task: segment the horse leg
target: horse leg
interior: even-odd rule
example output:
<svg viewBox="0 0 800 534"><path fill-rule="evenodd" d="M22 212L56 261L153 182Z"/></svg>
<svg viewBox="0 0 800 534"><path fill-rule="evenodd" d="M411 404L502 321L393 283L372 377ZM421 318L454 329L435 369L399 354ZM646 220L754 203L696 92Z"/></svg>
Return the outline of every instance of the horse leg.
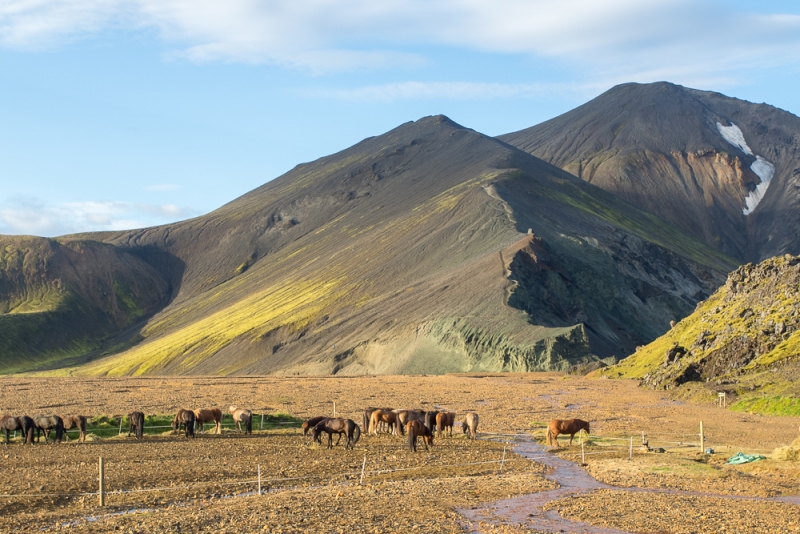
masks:
<svg viewBox="0 0 800 534"><path fill-rule="evenodd" d="M332 449L332 433L328 433L328 449ZM338 441L337 444L338 446Z"/></svg>
<svg viewBox="0 0 800 534"><path fill-rule="evenodd" d="M570 434L570 438L569 445L571 448L573 440L574 436L574 432L573 434Z"/></svg>

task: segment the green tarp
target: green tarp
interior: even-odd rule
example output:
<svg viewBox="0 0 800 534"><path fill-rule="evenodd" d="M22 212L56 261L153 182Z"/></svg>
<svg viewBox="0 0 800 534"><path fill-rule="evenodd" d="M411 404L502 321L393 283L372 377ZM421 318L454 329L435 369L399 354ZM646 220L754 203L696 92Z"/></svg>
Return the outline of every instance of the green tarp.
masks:
<svg viewBox="0 0 800 534"><path fill-rule="evenodd" d="M727 460L726 464L734 464L734 465L747 463L759 460L766 459L766 457L762 455L752 454L747 454L739 452Z"/></svg>

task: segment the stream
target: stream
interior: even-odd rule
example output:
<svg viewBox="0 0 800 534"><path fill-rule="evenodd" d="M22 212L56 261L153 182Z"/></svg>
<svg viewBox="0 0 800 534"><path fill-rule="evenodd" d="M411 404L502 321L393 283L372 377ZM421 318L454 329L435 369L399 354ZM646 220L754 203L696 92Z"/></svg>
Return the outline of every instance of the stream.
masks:
<svg viewBox="0 0 800 534"><path fill-rule="evenodd" d="M611 486L598 481L576 463L561 458L547 452L547 448L533 441L530 435L522 434L516 437L517 442L513 449L518 454L528 459L537 461L546 468L545 478L559 484L560 488L493 502L473 509L459 509L458 512L469 520L473 525L468 527L470 533L481 533L475 526L481 521L498 525L509 525L538 530L560 532L602 534L627 534L627 531L595 526L587 523L568 520L560 516L556 510L545 511L544 506L549 503L566 497L584 494L603 489L609 489L633 492L650 492L744 500L781 502L800 505L800 496L771 497L773 498L717 494L659 488L643 488Z"/></svg>

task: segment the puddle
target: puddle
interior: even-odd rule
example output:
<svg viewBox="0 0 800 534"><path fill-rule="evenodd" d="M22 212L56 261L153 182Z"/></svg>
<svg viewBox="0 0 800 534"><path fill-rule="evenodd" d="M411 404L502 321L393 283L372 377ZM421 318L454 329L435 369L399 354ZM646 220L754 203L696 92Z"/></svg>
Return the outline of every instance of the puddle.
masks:
<svg viewBox="0 0 800 534"><path fill-rule="evenodd" d="M636 488L611 486L598 481L576 464L549 453L545 447L533 441L529 435L518 435L514 451L527 459L533 460L546 467L545 478L559 484L560 488L503 500L472 509L459 509L458 512L469 520L473 525L468 525L468 532L479 533L474 526L482 521L498 525L512 525L530 529L560 532L568 532L592 534L619 534L625 531L595 526L587 523L571 521L562 517L554 510L547 511L543 509L546 504L566 497L590 493L602 489L611 489L621 491L659 493L742 500L781 502L800 505L800 496L768 497L759 497L717 494L657 488Z"/></svg>

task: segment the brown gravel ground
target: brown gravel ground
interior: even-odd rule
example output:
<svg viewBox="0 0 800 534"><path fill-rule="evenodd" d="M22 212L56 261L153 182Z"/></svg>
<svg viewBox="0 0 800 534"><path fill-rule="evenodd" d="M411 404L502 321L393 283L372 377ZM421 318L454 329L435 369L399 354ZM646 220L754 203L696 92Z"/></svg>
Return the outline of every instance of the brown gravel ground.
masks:
<svg viewBox="0 0 800 534"><path fill-rule="evenodd" d="M250 531L296 532L385 531L462 532L464 520L453 510L554 487L542 477L542 466L507 453L503 476L496 476L497 464L462 465L497 460L502 456L504 437L472 443L460 436L438 440L432 452L406 453L401 437L363 435L355 451L331 450L306 443L293 431L265 432L250 437L206 435L193 441L166 435L146 437L143 443L123 438L25 448L14 443L1 451L0 474L4 494L23 494L27 497L0 498L1 530L51 530L147 532ZM548 419L578 417L592 421L592 438L587 449L587 470L601 481L620 486L667 488L750 496L793 495L800 493L800 471L796 463L768 460L742 466L723 466L723 458L738 451L766 453L797 438L798 420L736 413L706 405L681 404L628 382L537 373L505 375L392 376L343 378L210 377L93 379L9 377L0 380L0 410L4 413L71 413L121 415L138 408L147 413L169 413L180 407L246 405L257 413L288 412L299 417L330 414L335 400L337 413L361 422L360 413L364 406L444 408L461 413L476 410L481 416L479 434L531 432L540 437ZM708 496L683 496L603 491L552 503L564 516L639 532L756 532L760 528L787 531L799 514L797 506L782 503L723 500ZM105 457L107 490L169 488L158 491L109 495L107 508L98 508L95 497L31 496L37 494L96 492L97 457ZM720 453L709 457L678 443L695 440L700 420L704 421L707 443ZM226 497L255 490L254 484L225 484L253 480L260 463L266 496ZM653 447L665 447L665 454L638 452L642 430ZM525 529L487 524L472 526L486 532L521 532ZM614 437L627 439L632 433L637 447L630 462L626 442L604 439ZM365 486L357 485L362 460L367 456ZM558 451L579 462L579 447ZM390 473L368 472L381 469L409 469ZM120 516L112 514L139 509L147 510Z"/></svg>

